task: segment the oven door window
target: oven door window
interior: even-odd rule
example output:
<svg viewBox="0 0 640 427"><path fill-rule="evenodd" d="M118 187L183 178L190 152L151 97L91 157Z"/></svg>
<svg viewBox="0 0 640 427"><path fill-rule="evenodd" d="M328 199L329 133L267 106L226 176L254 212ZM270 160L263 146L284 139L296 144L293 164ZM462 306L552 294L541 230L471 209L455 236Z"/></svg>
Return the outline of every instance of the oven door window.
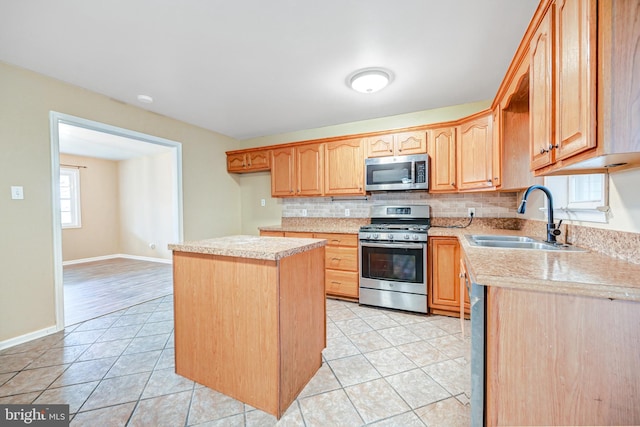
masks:
<svg viewBox="0 0 640 427"><path fill-rule="evenodd" d="M362 268L361 275L365 278L394 281L413 283L425 283L423 275L424 269L423 265L424 259L424 254L423 249L413 249L394 247L368 247L364 245L361 247L362 253Z"/></svg>
<svg viewBox="0 0 640 427"><path fill-rule="evenodd" d="M402 184L412 183L411 169L412 165L411 162L399 162L401 163L368 165L366 170L367 174L366 181L368 185L374 185L393 184L404 183Z"/></svg>

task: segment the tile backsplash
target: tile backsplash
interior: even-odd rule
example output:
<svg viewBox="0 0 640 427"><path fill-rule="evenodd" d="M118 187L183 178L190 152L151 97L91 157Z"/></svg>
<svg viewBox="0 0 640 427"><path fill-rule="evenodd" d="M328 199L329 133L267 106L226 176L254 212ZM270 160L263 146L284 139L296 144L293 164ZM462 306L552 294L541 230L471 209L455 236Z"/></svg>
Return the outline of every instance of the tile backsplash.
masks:
<svg viewBox="0 0 640 427"><path fill-rule="evenodd" d="M342 218L347 217L346 212L348 208L349 217L358 218L369 218L371 205L385 205L426 204L431 206L431 217L463 218L468 216L468 208L475 208L475 216L479 218L516 218L517 200L517 192L487 192L444 194L432 194L425 192L383 192L364 197L341 197L299 198L283 199L282 206L282 217L305 217Z"/></svg>

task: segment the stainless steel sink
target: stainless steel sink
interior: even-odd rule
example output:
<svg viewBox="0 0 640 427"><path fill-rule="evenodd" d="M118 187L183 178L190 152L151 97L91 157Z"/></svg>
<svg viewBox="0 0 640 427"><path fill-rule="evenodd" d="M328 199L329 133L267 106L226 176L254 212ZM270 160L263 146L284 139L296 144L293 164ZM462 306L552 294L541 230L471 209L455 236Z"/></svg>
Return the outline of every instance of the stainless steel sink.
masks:
<svg viewBox="0 0 640 427"><path fill-rule="evenodd" d="M498 235L469 235L473 240L478 241L489 241L512 242L536 242L536 240L532 238L523 236Z"/></svg>
<svg viewBox="0 0 640 427"><path fill-rule="evenodd" d="M519 249L538 250L563 251L584 252L585 250L574 246L562 244L552 244L534 239L529 237L515 236L483 235L465 235L467 239L472 246L506 249Z"/></svg>

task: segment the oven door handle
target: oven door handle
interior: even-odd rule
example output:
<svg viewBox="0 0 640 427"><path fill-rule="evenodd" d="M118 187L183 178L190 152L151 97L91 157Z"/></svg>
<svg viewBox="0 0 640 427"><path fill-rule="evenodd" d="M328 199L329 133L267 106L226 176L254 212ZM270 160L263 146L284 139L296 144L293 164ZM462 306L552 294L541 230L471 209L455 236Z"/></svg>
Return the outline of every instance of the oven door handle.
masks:
<svg viewBox="0 0 640 427"><path fill-rule="evenodd" d="M387 243L372 243L360 241L360 245L363 247L386 248L391 248L414 249L423 249L425 246L425 244L400 243L395 243L391 242Z"/></svg>

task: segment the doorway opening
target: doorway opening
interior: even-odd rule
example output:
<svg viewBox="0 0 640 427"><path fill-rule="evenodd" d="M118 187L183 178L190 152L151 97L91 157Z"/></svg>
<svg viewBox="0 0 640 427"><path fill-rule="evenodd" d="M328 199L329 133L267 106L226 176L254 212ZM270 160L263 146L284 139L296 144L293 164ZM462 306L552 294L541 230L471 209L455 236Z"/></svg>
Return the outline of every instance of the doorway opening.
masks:
<svg viewBox="0 0 640 427"><path fill-rule="evenodd" d="M181 146L178 142L52 111L50 115L52 165L53 243L56 310L56 326L59 331L70 325L131 305L141 303L143 298L156 295L150 290L159 277L170 276L170 255L166 243L183 240ZM77 169L92 179L80 185L85 219L80 227L62 227L62 215L66 215L66 205L61 207L60 169ZM146 282L145 286L124 286L107 293L110 301L100 301L99 293L107 289L110 281L100 274L100 270L110 270L104 264L117 263L119 259L129 270L129 278L143 277ZM65 277L71 283L84 276L102 284L93 296L88 292L68 287L65 297ZM81 311L65 314L65 307L70 303ZM114 305L119 293L123 298ZM85 295L96 299L87 301ZM90 308L97 301L95 309Z"/></svg>

